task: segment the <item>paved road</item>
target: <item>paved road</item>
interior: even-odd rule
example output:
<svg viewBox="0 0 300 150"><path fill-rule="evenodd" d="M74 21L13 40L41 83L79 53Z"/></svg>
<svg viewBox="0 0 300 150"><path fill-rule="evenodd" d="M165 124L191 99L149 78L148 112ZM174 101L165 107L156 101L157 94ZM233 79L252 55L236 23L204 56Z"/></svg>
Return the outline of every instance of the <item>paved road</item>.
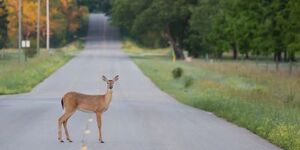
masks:
<svg viewBox="0 0 300 150"><path fill-rule="evenodd" d="M93 114L78 112L75 113L69 122L69 129L73 143L66 143L62 144L57 142L57 119L62 113L60 102L60 98L65 92L73 90L91 94L103 93L105 90L105 85L100 76L104 74L110 78L117 74L120 74L120 80L115 87L113 100L109 109L104 115L103 133L105 144L98 143L97 129L95 121L90 124L91 134L86 137L89 150L103 149L108 150L277 150L278 148L264 140L244 129L227 122L207 112L196 109L180 104L157 88L120 49L120 42L118 38L118 29L112 27L108 24L107 17L97 14L92 14L90 18L89 36L87 38L87 44L84 50L73 59L36 87L30 93L18 95L0 97L0 150L27 150L31 149L50 150L78 150L81 144L85 127L90 117L95 118Z"/></svg>

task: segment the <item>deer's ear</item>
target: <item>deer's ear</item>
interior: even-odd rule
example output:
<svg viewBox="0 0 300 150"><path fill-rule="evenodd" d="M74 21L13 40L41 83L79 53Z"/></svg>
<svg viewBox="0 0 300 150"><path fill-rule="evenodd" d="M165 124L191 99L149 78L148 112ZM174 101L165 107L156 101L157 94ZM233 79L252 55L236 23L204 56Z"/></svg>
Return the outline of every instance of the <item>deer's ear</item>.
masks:
<svg viewBox="0 0 300 150"><path fill-rule="evenodd" d="M113 80L116 81L119 79L119 75L116 75Z"/></svg>
<svg viewBox="0 0 300 150"><path fill-rule="evenodd" d="M106 83L107 79L103 74L102 78L104 82L105 81Z"/></svg>

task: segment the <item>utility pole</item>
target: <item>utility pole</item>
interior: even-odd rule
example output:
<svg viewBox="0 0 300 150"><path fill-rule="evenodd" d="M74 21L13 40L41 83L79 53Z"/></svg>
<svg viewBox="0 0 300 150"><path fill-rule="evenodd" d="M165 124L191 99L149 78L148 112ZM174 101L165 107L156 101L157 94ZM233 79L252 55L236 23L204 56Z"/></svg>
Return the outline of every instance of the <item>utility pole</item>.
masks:
<svg viewBox="0 0 300 150"><path fill-rule="evenodd" d="M19 5L18 20L18 33L19 31L18 36L19 34L18 41L19 56L19 61L21 61L21 52L22 44L21 46L22 42L22 0L19 0Z"/></svg>
<svg viewBox="0 0 300 150"><path fill-rule="evenodd" d="M47 19L46 24L47 28L47 32L46 35L47 33L46 47L48 52L50 52L50 34L49 36L50 32L50 24L49 20L50 22L49 17L49 0L46 0L46 17Z"/></svg>
<svg viewBox="0 0 300 150"><path fill-rule="evenodd" d="M40 53L40 6L41 2L42 1L38 0L38 4L37 13L38 14L37 17L37 46L36 44L37 48L37 52Z"/></svg>

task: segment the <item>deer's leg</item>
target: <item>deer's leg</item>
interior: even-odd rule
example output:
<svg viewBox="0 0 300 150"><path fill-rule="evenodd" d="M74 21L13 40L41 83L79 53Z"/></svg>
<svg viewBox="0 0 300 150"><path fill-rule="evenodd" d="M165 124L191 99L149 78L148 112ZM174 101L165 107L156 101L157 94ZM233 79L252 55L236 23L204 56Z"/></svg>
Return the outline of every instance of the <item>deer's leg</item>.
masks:
<svg viewBox="0 0 300 150"><path fill-rule="evenodd" d="M68 117L64 123L63 121L63 124L65 132L66 137L69 142L72 142L72 140L70 139L67 127L68 118L69 120L70 116L69 115L69 118Z"/></svg>
<svg viewBox="0 0 300 150"><path fill-rule="evenodd" d="M102 114L100 113L96 113L97 123L99 131L99 142L104 143L104 142L102 138L102 131L101 133L102 127Z"/></svg>
<svg viewBox="0 0 300 150"><path fill-rule="evenodd" d="M62 122L64 115L65 117L65 112L58 120L58 139L60 142L64 142L62 139L62 132L61 129L62 131L62 126L63 120Z"/></svg>
<svg viewBox="0 0 300 150"><path fill-rule="evenodd" d="M71 113L67 113L65 112L58 120L58 139L60 142L64 142L62 139L62 133L61 128L62 130L62 124L64 124L64 128L67 134L66 128L65 125L66 127L66 123L65 123L69 117L73 114L73 112ZM68 135L67 138L68 140Z"/></svg>

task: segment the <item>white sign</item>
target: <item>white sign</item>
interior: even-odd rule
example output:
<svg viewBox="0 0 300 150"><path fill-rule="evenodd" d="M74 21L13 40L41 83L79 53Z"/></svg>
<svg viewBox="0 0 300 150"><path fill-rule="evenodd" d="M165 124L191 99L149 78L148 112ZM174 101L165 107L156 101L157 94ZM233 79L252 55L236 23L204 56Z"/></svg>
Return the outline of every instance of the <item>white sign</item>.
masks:
<svg viewBox="0 0 300 150"><path fill-rule="evenodd" d="M24 41L22 41L22 48L26 47L26 42Z"/></svg>
<svg viewBox="0 0 300 150"><path fill-rule="evenodd" d="M26 41L26 45L29 49L30 45L30 41L28 41L30 40Z"/></svg>
<svg viewBox="0 0 300 150"><path fill-rule="evenodd" d="M21 45L23 49L24 48L29 48L30 46L30 41L28 40L23 40Z"/></svg>

